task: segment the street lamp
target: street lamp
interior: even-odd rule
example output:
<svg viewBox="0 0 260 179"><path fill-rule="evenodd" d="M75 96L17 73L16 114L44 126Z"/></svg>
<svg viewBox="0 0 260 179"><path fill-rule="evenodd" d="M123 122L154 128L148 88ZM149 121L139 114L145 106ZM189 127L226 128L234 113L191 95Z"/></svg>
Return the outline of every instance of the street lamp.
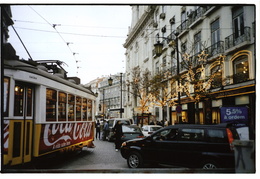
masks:
<svg viewBox="0 0 260 179"><path fill-rule="evenodd" d="M156 55L160 56L162 53L163 45L164 44L159 41L159 38L161 38L165 39L169 41L174 41L175 43L176 50L177 56L177 70L178 82L178 86L180 86L180 81L179 76L180 72L179 67L179 56L178 41L178 37L179 33L177 32L174 33L174 34L176 38L174 39L167 38L163 37L159 37L159 34L157 34L157 42L158 43L154 44L155 50ZM178 91L178 102L177 109L178 109L177 113L181 112L180 95L180 91ZM181 123L182 121L181 115L179 116L177 116L178 122Z"/></svg>
<svg viewBox="0 0 260 179"><path fill-rule="evenodd" d="M120 93L120 118L122 118L122 74L124 73L120 73L120 76L114 76L116 77L120 77L120 84L121 88ZM109 87L110 85L111 87L113 83L113 79L110 77L108 80Z"/></svg>

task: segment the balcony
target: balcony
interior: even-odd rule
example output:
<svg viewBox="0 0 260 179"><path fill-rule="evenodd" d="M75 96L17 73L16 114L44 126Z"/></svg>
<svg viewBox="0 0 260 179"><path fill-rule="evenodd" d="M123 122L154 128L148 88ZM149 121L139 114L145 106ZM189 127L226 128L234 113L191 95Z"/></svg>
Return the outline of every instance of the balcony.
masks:
<svg viewBox="0 0 260 179"><path fill-rule="evenodd" d="M201 7L197 8L197 9L193 11L188 14L189 20L189 25L194 26L199 20L203 15L206 10L205 8Z"/></svg>
<svg viewBox="0 0 260 179"><path fill-rule="evenodd" d="M225 38L225 50L231 49L231 48L239 45L243 43L244 42L250 42L251 40L250 27L246 27L238 33L242 34L239 37L237 33L234 33L229 36Z"/></svg>
<svg viewBox="0 0 260 179"><path fill-rule="evenodd" d="M224 53L224 41L220 41L216 43L207 48L206 48L205 52L206 52L207 55L208 53L208 58L211 57L215 56L216 55Z"/></svg>
<svg viewBox="0 0 260 179"><path fill-rule="evenodd" d="M188 29L189 23L188 24L188 19L187 19L181 23L177 28L177 32L180 34L183 32Z"/></svg>

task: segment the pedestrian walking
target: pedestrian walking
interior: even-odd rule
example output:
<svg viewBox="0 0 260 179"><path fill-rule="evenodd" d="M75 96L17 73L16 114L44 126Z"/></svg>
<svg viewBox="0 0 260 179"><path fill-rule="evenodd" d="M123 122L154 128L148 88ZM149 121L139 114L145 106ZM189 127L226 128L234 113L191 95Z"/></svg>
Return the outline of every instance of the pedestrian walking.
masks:
<svg viewBox="0 0 260 179"><path fill-rule="evenodd" d="M117 152L120 148L121 144L121 138L123 134L122 130L122 126L121 121L117 121L117 122L113 130L115 135L115 148Z"/></svg>
<svg viewBox="0 0 260 179"><path fill-rule="evenodd" d="M100 124L99 120L97 120L95 128L96 128L96 139L99 138L100 140Z"/></svg>
<svg viewBox="0 0 260 179"><path fill-rule="evenodd" d="M109 133L109 128L108 121L105 121L104 127L103 130L103 140L106 141L107 139L107 137Z"/></svg>

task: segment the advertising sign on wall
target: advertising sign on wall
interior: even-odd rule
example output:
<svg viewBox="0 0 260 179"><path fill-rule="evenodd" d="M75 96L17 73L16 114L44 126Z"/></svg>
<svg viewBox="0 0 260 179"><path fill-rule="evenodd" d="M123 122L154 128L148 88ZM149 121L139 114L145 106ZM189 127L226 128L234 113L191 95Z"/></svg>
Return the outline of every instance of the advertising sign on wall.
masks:
<svg viewBox="0 0 260 179"><path fill-rule="evenodd" d="M238 122L247 123L248 121L248 108L246 107L222 107L220 108L221 116L221 121L222 123L235 121Z"/></svg>

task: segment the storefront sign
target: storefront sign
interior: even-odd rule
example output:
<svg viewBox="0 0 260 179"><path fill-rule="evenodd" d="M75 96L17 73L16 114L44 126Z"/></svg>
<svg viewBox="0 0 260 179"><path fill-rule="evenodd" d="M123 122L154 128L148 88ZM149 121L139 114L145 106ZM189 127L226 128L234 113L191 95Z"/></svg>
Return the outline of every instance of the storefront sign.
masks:
<svg viewBox="0 0 260 179"><path fill-rule="evenodd" d="M248 119L248 108L246 107L221 107L220 111L221 113L221 122L230 122L235 121L245 123L247 123Z"/></svg>

